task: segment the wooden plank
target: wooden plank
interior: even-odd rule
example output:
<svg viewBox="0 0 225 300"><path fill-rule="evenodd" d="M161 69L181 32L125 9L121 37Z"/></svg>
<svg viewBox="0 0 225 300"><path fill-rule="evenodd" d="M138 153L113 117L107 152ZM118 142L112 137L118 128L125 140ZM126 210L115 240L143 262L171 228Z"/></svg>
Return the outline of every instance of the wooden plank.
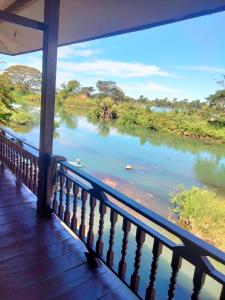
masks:
<svg viewBox="0 0 225 300"><path fill-rule="evenodd" d="M21 203L17 205L2 207L0 210L0 216L5 215L9 215L7 214L22 212L22 211L27 209L29 208L33 208L34 210L35 206L35 201L32 201L28 203Z"/></svg>
<svg viewBox="0 0 225 300"><path fill-rule="evenodd" d="M2 234L11 233L12 233L17 230L21 231L23 233L25 232L28 226L25 222L25 224L20 224L20 225L19 229L16 223L12 224L8 223L1 226L0 227L0 237ZM32 228L38 228L42 226L46 226L47 222L46 220L40 220L40 222L35 218L34 220L33 218L31 222L30 220L29 227Z"/></svg>
<svg viewBox="0 0 225 300"><path fill-rule="evenodd" d="M10 233L2 234L1 237L1 241L0 248L12 246L17 243L20 242L27 241L29 244L29 240L35 238L35 237L38 238L47 235L56 234L56 232L60 232L60 230L63 236L66 233L60 229L56 227L55 229L49 226L45 226L47 225L37 228L39 229L31 228L27 227L25 231L19 230L18 229L15 231ZM68 236L68 234L65 235Z"/></svg>
<svg viewBox="0 0 225 300"><path fill-rule="evenodd" d="M75 286L65 293L64 293L59 296L54 298L54 299L61 300L75 300L73 299L79 300L88 299L92 300L97 299L120 287L121 286L121 282L106 268L106 272L98 274L95 275L95 277L88 280L77 286Z"/></svg>
<svg viewBox="0 0 225 300"><path fill-rule="evenodd" d="M13 245L13 247L5 247L1 248L0 255L0 262L4 261L5 260L16 256L22 254L24 254L29 251L40 248L42 246L46 245L50 245L54 243L63 239L68 238L69 234L70 233L66 234L66 232L63 232L59 230L54 232L56 233L54 234L48 234L33 238L34 239L29 239L29 241L25 241L19 242Z"/></svg>
<svg viewBox="0 0 225 300"><path fill-rule="evenodd" d="M15 1L5 9L5 11L13 13L12 12L14 13L20 10L26 6L30 4L30 2L34 1L32 0L17 0Z"/></svg>
<svg viewBox="0 0 225 300"><path fill-rule="evenodd" d="M104 268L94 269L90 269L90 266L86 263L61 273L45 281L43 281L30 287L17 292L17 293L9 298L12 300L23 300L27 298L30 300L38 300L42 299L43 300L52 299L64 293L74 287L93 279L97 274L106 272ZM73 298L76 299L76 297Z"/></svg>
<svg viewBox="0 0 225 300"><path fill-rule="evenodd" d="M40 264L44 263L53 258L59 257L66 254L71 252L75 255L80 252L82 252L82 244L74 242L74 238L71 237L66 239L61 241L61 240L54 243L50 245L36 249L25 254L19 255L4 261L0 265L0 279L3 279L11 274L18 272L23 272L25 273L27 269L31 269Z"/></svg>
<svg viewBox="0 0 225 300"><path fill-rule="evenodd" d="M12 213L8 215L2 216L0 216L0 225L3 225L9 223L13 223L17 222L19 227L19 224L26 223L30 220L28 219L34 219L36 216L36 211L31 209L26 209L22 212L18 212Z"/></svg>
<svg viewBox="0 0 225 300"><path fill-rule="evenodd" d="M53 258L48 260L47 262L41 263L37 266L11 274L11 275L4 277L4 279L0 280L1 291L1 295L2 299L6 298L18 292L18 291L48 279L57 274L80 265L86 263L86 256L82 253L70 252L72 253L65 254L59 257Z"/></svg>
<svg viewBox="0 0 225 300"><path fill-rule="evenodd" d="M0 205L0 209L4 208L5 207L10 207L8 206L12 207L13 206L22 204L27 203L35 202L37 201L32 198L34 197L29 197L29 196L21 198L19 198L14 195L9 199L7 198L6 197L5 202L1 202Z"/></svg>
<svg viewBox="0 0 225 300"><path fill-rule="evenodd" d="M102 297L99 298L99 300L101 299L104 300L125 300L123 299L135 300L139 299L138 297L129 290L126 286L122 285L120 287L112 291L111 291L107 294Z"/></svg>

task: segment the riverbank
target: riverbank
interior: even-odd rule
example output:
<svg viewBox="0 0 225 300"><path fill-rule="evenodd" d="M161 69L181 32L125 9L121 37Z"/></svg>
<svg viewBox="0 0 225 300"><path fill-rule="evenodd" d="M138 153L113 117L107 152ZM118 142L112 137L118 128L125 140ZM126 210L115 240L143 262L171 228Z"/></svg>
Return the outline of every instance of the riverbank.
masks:
<svg viewBox="0 0 225 300"><path fill-rule="evenodd" d="M194 113L190 114L186 112L182 111L156 112L150 110L143 106L130 103L118 103L113 101L109 98L106 98L96 103L94 108L91 108L88 114L89 118L97 120L102 120L106 121L113 119L117 121L120 125L138 127L163 133L168 133L177 135L186 136L207 140L214 142L225 143L225 125L212 122L206 117L199 113Z"/></svg>

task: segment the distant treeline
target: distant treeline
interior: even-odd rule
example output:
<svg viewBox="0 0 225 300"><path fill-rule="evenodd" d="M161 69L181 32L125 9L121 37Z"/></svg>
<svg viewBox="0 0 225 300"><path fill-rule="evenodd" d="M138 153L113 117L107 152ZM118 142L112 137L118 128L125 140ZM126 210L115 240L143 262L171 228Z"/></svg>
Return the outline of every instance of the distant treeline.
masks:
<svg viewBox="0 0 225 300"><path fill-rule="evenodd" d="M81 86L80 82L76 80L71 80L66 83L63 83L56 93L56 106L75 107L77 106L89 108L89 117L98 120L104 120L115 119L121 124L176 134L205 138L216 141L225 142L225 84L223 79L218 82L222 88L212 95L211 95L203 101L198 100L190 101L186 99L179 100L175 98L171 100L167 98L161 99L148 99L142 95L137 99L127 96L121 88L113 81L106 81L98 80L95 87L89 86ZM29 107L40 106L41 74L39 70L27 66L19 65L15 65L4 70L0 76L0 123L9 124L30 125L33 121ZM167 112L154 112L151 107L164 107L170 110ZM23 108L17 108L15 104L20 104Z"/></svg>

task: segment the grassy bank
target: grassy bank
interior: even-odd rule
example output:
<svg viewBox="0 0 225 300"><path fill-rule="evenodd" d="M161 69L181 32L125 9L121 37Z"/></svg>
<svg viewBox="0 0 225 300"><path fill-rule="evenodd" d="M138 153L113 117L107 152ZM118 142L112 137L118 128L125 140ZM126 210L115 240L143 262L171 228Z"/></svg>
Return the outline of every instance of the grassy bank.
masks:
<svg viewBox="0 0 225 300"><path fill-rule="evenodd" d="M216 195L215 193L207 190L208 189L194 187L189 190L184 189L181 185L176 193L171 195L171 201L173 208L172 210L174 214L176 214L178 218L180 223L184 225L188 230L194 234L199 237L222 250L225 251L225 199Z"/></svg>
<svg viewBox="0 0 225 300"><path fill-rule="evenodd" d="M122 103L113 102L110 98L105 98L105 99L97 101L95 105L88 114L90 118L99 120L115 119L119 124L129 126L144 128L149 130L153 130L165 133L170 133L178 135L194 137L224 143L225 141L225 126L223 122L210 122L210 119L199 113L194 113L190 114L186 112L179 111L165 112L154 112L139 104L133 104L128 102Z"/></svg>

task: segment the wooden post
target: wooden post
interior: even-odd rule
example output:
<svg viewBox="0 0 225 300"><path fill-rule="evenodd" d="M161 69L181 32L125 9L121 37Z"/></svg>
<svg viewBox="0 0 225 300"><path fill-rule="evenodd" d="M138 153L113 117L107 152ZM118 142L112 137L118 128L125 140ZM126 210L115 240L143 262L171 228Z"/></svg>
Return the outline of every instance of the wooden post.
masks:
<svg viewBox="0 0 225 300"><path fill-rule="evenodd" d="M45 215L48 213L47 206L50 197L48 183L48 169L52 152L53 144L54 122L55 95L56 81L57 52L59 18L60 4L60 0L45 0L44 21L46 25L46 28L43 35L43 53L42 76L41 110L40 127L40 142L39 147L40 151L39 156L39 176L37 196L38 196L37 207L37 211L39 215Z"/></svg>

